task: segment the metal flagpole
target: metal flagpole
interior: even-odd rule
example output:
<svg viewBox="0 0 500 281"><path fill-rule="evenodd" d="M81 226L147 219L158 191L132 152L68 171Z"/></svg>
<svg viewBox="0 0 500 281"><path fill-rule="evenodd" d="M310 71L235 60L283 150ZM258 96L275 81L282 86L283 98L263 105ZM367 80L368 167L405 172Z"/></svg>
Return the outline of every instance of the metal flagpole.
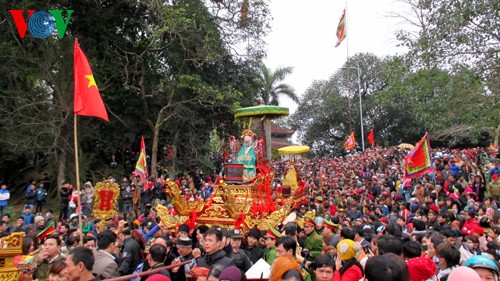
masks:
<svg viewBox="0 0 500 281"><path fill-rule="evenodd" d="M363 115L362 110L362 106L361 87L360 88L361 83L360 78L361 74L361 70L359 66L359 65L355 68L357 68L358 74L358 94L359 98L360 116L361 135L362 145L362 149L363 153L365 149L364 136Z"/></svg>
<svg viewBox="0 0 500 281"><path fill-rule="evenodd" d="M350 76L348 71L346 76L347 84L346 82L347 87L348 107L349 123L349 135L352 131L352 109L350 95L350 88L349 86ZM344 22L345 28L346 44L346 62L348 61L349 57L349 48L348 23L348 8L347 3L346 1L345 12L345 24Z"/></svg>
<svg viewBox="0 0 500 281"><path fill-rule="evenodd" d="M359 65L356 67L343 67L340 69L356 69L358 74L358 95L359 99L360 115L361 134L362 144L362 148L363 152L365 150L364 137L364 130L363 119L362 106L361 87L361 79L360 81L361 74L361 70L359 66ZM347 71L348 73L350 72L348 71Z"/></svg>

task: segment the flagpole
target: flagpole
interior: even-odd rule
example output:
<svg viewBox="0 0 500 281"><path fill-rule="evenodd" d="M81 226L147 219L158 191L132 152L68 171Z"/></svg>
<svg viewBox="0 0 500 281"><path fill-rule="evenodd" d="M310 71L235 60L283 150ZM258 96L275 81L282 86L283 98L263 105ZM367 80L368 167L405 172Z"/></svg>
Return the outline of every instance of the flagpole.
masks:
<svg viewBox="0 0 500 281"><path fill-rule="evenodd" d="M348 71L346 76L347 84L346 82L347 87L348 107L349 107L348 111L349 119L349 131L352 132L352 108L350 97L350 86L349 88L350 75ZM349 36L347 36L348 32L349 25L348 22L348 5L346 1L345 10L345 33L347 38L346 39L346 63L348 62L349 56Z"/></svg>
<svg viewBox="0 0 500 281"><path fill-rule="evenodd" d="M77 114L74 114L74 148L76 176L76 183L78 198L78 205L77 210L80 234L79 232L80 238L79 245L83 247L83 240L82 219L81 214L82 208L80 194L80 188L79 167L78 149L77 130Z"/></svg>
<svg viewBox="0 0 500 281"><path fill-rule="evenodd" d="M360 88L361 82L360 78L361 74L361 70L358 64L357 68L358 74L358 94L359 98L360 116L361 135L362 143L362 149L363 153L365 151L364 134L363 115L361 91L361 86Z"/></svg>

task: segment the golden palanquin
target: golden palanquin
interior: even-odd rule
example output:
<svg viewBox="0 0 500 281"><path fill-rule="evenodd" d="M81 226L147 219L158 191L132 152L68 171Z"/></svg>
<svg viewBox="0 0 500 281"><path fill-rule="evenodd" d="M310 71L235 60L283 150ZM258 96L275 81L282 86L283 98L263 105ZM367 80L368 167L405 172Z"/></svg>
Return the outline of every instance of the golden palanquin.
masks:
<svg viewBox="0 0 500 281"><path fill-rule="evenodd" d="M22 254L22 248L24 232L15 232L10 235L0 239L1 246L0 255L0 281L11 281L19 279L20 272L17 267L14 263L14 257Z"/></svg>
<svg viewBox="0 0 500 281"><path fill-rule="evenodd" d="M164 225L173 228L177 225L190 220L200 224L204 224L208 226L218 225L231 229L237 228L246 229L257 227L264 230L270 227L275 227L278 223L282 222L291 211L296 198L293 196L283 201L281 205L277 204L271 198L271 190L270 186L275 174L269 173L264 173L259 175L255 181L247 184L233 185L228 185L222 180L218 179L219 184L214 185L214 190L211 197L206 202L203 200L187 201L181 193L179 188L176 183L169 180L166 183L166 192L172 199L172 204L175 210L180 216L171 216L164 206L157 206L159 215ZM260 208L257 214L254 208Z"/></svg>

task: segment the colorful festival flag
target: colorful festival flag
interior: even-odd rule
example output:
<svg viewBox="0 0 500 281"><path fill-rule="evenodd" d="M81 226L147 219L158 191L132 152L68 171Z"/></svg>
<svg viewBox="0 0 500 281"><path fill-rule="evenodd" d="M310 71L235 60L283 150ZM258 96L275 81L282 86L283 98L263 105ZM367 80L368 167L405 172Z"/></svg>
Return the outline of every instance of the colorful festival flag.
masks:
<svg viewBox="0 0 500 281"><path fill-rule="evenodd" d="M141 143L140 154L138 160L136 164L135 173L140 176L142 180L146 181L147 177L147 170L146 151L144 137L141 137Z"/></svg>
<svg viewBox="0 0 500 281"><path fill-rule="evenodd" d="M369 134L368 133L367 139L371 146L373 147L375 146L374 133L374 128L372 128L372 129Z"/></svg>
<svg viewBox="0 0 500 281"><path fill-rule="evenodd" d="M405 178L414 178L419 176L434 169L434 167L430 152L431 148L429 139L427 131L424 136L409 153L405 158L404 165L405 169Z"/></svg>
<svg viewBox="0 0 500 281"><path fill-rule="evenodd" d="M78 41L75 37L74 46L74 111L75 115L92 116L101 118L108 122L109 120L103 101L99 92L91 69L88 60L78 44Z"/></svg>
<svg viewBox="0 0 500 281"><path fill-rule="evenodd" d="M355 136L354 132L352 132L345 142L344 145L345 150L350 150L355 148L356 146Z"/></svg>
<svg viewBox="0 0 500 281"><path fill-rule="evenodd" d="M345 38L346 36L345 27L346 29L345 22L345 14L346 10L344 9L343 13L339 21L339 23L337 29L336 35L338 39L337 43L336 43L335 47L338 47Z"/></svg>

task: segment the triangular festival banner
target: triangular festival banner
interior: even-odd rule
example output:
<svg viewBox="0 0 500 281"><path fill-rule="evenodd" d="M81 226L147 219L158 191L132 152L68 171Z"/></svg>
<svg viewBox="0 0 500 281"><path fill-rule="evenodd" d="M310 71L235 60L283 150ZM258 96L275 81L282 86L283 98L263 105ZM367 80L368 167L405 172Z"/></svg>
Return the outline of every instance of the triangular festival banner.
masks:
<svg viewBox="0 0 500 281"><path fill-rule="evenodd" d="M428 134L427 132L424 136L409 153L405 158L404 164L405 178L414 178L419 176L425 173L433 170L434 168L430 152L431 149Z"/></svg>

